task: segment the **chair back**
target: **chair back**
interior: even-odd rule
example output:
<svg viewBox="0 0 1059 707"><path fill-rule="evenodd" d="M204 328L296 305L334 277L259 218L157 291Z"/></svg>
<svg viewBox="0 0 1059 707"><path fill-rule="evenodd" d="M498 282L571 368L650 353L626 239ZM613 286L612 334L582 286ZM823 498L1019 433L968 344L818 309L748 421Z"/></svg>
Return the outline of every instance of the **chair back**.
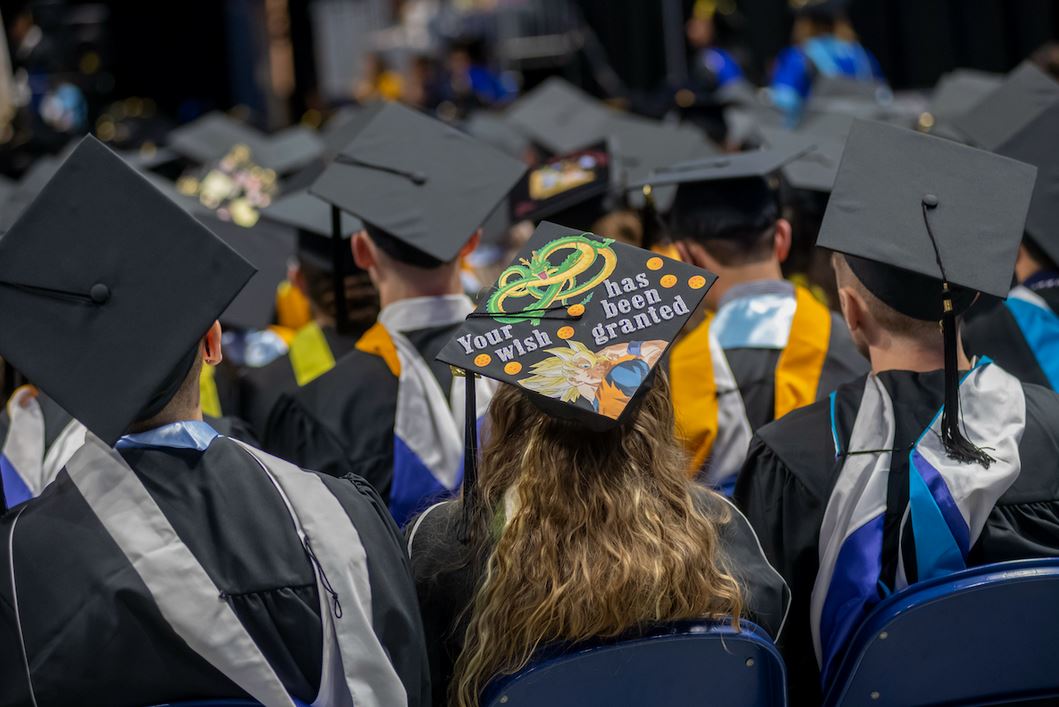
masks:
<svg viewBox="0 0 1059 707"><path fill-rule="evenodd" d="M985 704L1041 698L1059 697L1059 558L996 563L977 567L932 580L917 583L879 603L853 636L824 704L829 705L911 706L941 704Z"/></svg>
<svg viewBox="0 0 1059 707"><path fill-rule="evenodd" d="M616 705L649 705L657 707L716 704L728 707L783 706L786 702L785 671L781 657L768 635L753 623L742 621L738 632L727 622L679 622L630 638L549 651L533 661L527 668L490 686L482 702L483 707L612 707Z"/></svg>

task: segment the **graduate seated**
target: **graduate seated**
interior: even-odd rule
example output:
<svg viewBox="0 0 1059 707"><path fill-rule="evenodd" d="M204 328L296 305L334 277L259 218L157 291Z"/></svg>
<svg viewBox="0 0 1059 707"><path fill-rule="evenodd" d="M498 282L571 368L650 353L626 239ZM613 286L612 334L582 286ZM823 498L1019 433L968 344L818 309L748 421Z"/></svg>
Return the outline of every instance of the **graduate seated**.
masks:
<svg viewBox="0 0 1059 707"><path fill-rule="evenodd" d="M311 188L313 193L363 220L365 228L352 236L351 245L356 264L368 273L379 294L379 319L332 369L296 391L283 396L271 416L264 444L279 456L332 475L358 474L376 487L400 525L439 496L451 495L460 485L462 442L451 401L462 393L463 379L454 379L447 365L435 363L433 358L474 306L461 287L461 260L477 246L481 225L524 172L522 163L449 126L397 104L379 104L358 117L362 128Z"/></svg>
<svg viewBox="0 0 1059 707"><path fill-rule="evenodd" d="M289 705L291 698L327 706L429 704L423 637L412 580L396 529L374 490L360 479L341 480L305 471L218 433L201 418L199 371L222 360L219 315L254 273L253 267L93 137L86 137L0 242L0 319L2 355L87 428L85 442L38 497L20 504L0 518L0 564L7 579L0 589L0 706L110 705L132 707L182 700L249 697L268 705Z"/></svg>
<svg viewBox="0 0 1059 707"><path fill-rule="evenodd" d="M911 130L858 120L853 126L817 244L839 252L833 257L843 314L857 343L871 361L872 373L837 388L830 398L804 408L758 430L736 488L735 499L759 535L766 555L792 586L792 611L780 645L788 666L792 704L818 703L861 619L886 596L920 580L940 577L969 566L999 561L1059 555L1059 394L1021 381L988 359L969 360L959 340L960 320L979 292L1002 297L1007 290L1034 183L1034 167Z"/></svg>
<svg viewBox="0 0 1059 707"><path fill-rule="evenodd" d="M673 412L666 375L657 364L714 278L703 270L578 230L544 222L495 288L438 356L471 374L500 380L483 425L484 444L479 463L474 433L475 401L467 401L467 466L461 498L434 505L409 525L406 533L428 638L434 705L473 706L492 679L521 670L540 647L618 636L673 619L747 617L777 636L782 627L788 595L783 582L765 560L747 522L727 500L687 479L685 455L673 434ZM539 274L563 282L568 299L553 299L523 285ZM550 339L542 349L489 344L490 333L498 328L507 342ZM631 290L615 297L612 284L624 283ZM613 306L630 313L628 318L608 316Z"/></svg>
<svg viewBox="0 0 1059 707"><path fill-rule="evenodd" d="M792 127L800 121L806 103L818 78L843 78L866 82L880 82L884 80L881 67L873 54L857 41L855 33L846 16L845 10L848 0L791 0L791 5L795 7L794 44L781 52L776 59L771 86L773 103L787 115L788 125Z"/></svg>
<svg viewBox="0 0 1059 707"><path fill-rule="evenodd" d="M827 396L834 387L867 371L867 363L854 347L845 323L807 290L783 279L781 268L791 249L791 224L780 215L779 198L772 176L799 153L793 148L747 152L675 166L654 176L653 185L677 184L677 193L669 215L669 233L684 261L717 273L720 279L706 296L707 317L674 347L671 364L673 394L679 428L693 459L693 472L705 468L704 481L729 493L744 459L751 432L793 410Z"/></svg>
<svg viewBox="0 0 1059 707"><path fill-rule="evenodd" d="M1019 379L1059 390L1059 200L1056 196L1056 185L1059 181L1059 135L1055 128L1059 119L1059 82L1030 64L1023 64L958 123L979 146L1005 156L1038 166L1038 177L1014 271L1016 284L1003 305L995 306L968 323L963 339L969 353L987 355ZM1019 110L1021 105L1034 105L1033 110Z"/></svg>
<svg viewBox="0 0 1059 707"><path fill-rule="evenodd" d="M344 242L337 250L331 240L331 209L326 203L302 190L283 197L266 211L265 218L297 228L296 264L292 269L291 284L304 294L310 306L311 320L296 330L290 341L287 354L260 368L247 368L241 376L239 398L242 416L261 440L265 438L269 418L282 394L294 391L329 371L341 357L353 350L357 340L374 322L378 312L377 296L366 273L356 267L348 243ZM343 233L347 236L361 226L354 218L346 216L342 218ZM344 307L340 305L335 282L340 283Z"/></svg>

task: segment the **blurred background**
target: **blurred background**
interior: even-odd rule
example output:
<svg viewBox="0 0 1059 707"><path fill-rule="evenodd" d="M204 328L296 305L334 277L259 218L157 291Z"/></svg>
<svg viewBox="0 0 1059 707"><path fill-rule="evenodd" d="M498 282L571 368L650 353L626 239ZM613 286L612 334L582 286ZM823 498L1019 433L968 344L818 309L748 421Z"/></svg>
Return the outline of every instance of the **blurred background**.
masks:
<svg viewBox="0 0 1059 707"><path fill-rule="evenodd" d="M796 5L784 0L378 0L134 0L0 2L7 46L0 54L0 172L17 178L39 154L60 151L70 136L90 132L120 149L163 143L167 130L217 109L269 132L298 122L317 128L340 107L379 97L400 99L454 121L469 110L468 104L502 104L557 73L593 95L654 118L665 115L673 90L694 75L697 54L706 45L726 48L753 84L767 85L778 54L794 40ZM1059 36L1059 3L1055 0L854 0L845 7L850 29L876 58L894 91L926 89L956 66L1003 73Z"/></svg>

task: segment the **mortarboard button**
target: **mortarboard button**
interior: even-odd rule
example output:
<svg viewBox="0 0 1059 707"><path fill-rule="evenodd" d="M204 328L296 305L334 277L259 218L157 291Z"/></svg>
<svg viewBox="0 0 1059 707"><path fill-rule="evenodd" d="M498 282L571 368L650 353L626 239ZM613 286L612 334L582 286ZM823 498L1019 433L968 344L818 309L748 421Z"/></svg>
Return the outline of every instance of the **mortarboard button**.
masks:
<svg viewBox="0 0 1059 707"><path fill-rule="evenodd" d="M929 208L936 208L939 202L938 198L935 194L929 193L922 196L922 202L925 206Z"/></svg>
<svg viewBox="0 0 1059 707"><path fill-rule="evenodd" d="M90 296L93 302L100 305L106 303L110 298L110 291L108 286L102 283L95 283L90 290Z"/></svg>

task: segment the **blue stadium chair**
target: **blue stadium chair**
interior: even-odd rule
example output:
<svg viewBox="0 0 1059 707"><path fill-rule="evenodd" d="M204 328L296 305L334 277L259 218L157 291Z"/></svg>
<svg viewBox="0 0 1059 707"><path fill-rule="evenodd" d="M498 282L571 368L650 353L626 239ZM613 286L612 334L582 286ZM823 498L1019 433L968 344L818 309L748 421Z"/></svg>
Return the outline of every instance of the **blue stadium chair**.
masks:
<svg viewBox="0 0 1059 707"><path fill-rule="evenodd" d="M786 705L785 667L779 654L766 632L745 620L738 632L725 622L682 622L655 630L633 638L589 644L543 654L519 673L498 681L487 690L482 701L483 707L612 707L630 705L658 707L697 705L724 705L728 707Z"/></svg>
<svg viewBox="0 0 1059 707"><path fill-rule="evenodd" d="M945 577L918 583L880 603L855 633L825 702L830 707L841 705L901 706L987 704L1059 697L1059 558L998 563L971 568Z"/></svg>

